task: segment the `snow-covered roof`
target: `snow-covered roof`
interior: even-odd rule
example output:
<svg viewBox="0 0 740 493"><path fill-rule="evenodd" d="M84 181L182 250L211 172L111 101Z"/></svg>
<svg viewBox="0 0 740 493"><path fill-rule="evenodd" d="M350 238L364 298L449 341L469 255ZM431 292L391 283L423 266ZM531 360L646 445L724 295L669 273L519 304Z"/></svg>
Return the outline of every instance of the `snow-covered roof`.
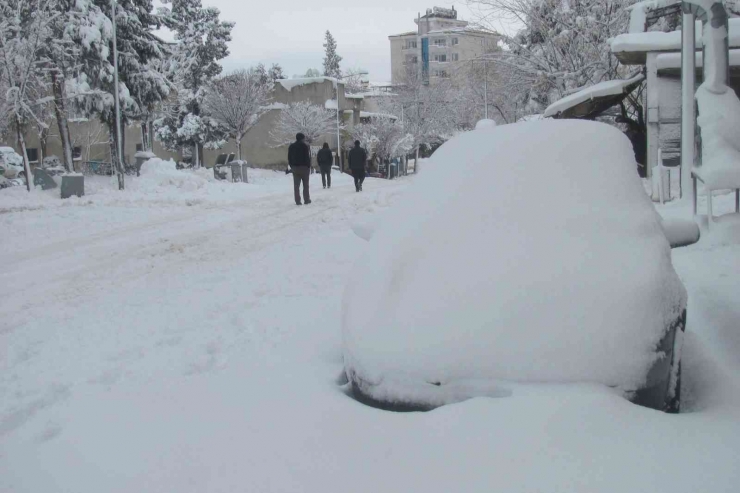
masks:
<svg viewBox="0 0 740 493"><path fill-rule="evenodd" d="M677 51L681 49L681 30L669 32L642 32L622 34L617 36L610 41L611 51L615 53L626 52L673 51ZM740 18L733 18L729 20L729 45L732 47L740 47ZM697 20L696 31L696 48L702 48L702 35L701 22Z"/></svg>
<svg viewBox="0 0 740 493"><path fill-rule="evenodd" d="M664 53L666 54L661 54L656 57L656 65L658 70L671 69L681 69L681 53ZM729 51L729 60L730 66L740 66L740 49L733 49ZM699 50L695 55L695 59L696 67L703 67L703 53Z"/></svg>
<svg viewBox="0 0 740 493"><path fill-rule="evenodd" d="M394 119L394 120L398 118L397 116L390 114L373 112L361 111L360 113L360 117L363 118L377 117Z"/></svg>
<svg viewBox="0 0 740 493"><path fill-rule="evenodd" d="M601 97L617 95L621 94L631 85L644 79L644 75L640 74L630 79L624 80L620 79L601 82L583 89L577 92L563 98L548 106L543 115L545 117L550 117L562 112L586 101Z"/></svg>
<svg viewBox="0 0 740 493"><path fill-rule="evenodd" d="M455 27L433 30L428 32L429 35L450 34L462 34L485 35L495 36L499 33L492 31L486 30L479 28L465 26L463 27Z"/></svg>
<svg viewBox="0 0 740 493"><path fill-rule="evenodd" d="M301 78L283 79L277 80L283 88L290 92L294 87L312 84L317 83L322 83L327 81L332 82L335 89L338 83L337 79L330 77L323 77Z"/></svg>
<svg viewBox="0 0 740 493"><path fill-rule="evenodd" d="M411 31L407 32L393 35L390 35L389 38L396 37L415 36L418 34L417 31Z"/></svg>

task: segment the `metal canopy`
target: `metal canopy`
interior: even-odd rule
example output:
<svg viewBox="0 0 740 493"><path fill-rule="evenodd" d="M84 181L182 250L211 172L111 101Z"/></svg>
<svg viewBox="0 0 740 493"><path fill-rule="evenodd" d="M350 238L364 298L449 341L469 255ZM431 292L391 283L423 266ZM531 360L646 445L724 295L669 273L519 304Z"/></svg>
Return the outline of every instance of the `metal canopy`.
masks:
<svg viewBox="0 0 740 493"><path fill-rule="evenodd" d="M601 96L594 96L584 101L575 104L565 109L561 110L556 114L552 115L552 118L559 119L594 119L609 109L617 105L641 84L644 79L640 78L624 86L621 93Z"/></svg>

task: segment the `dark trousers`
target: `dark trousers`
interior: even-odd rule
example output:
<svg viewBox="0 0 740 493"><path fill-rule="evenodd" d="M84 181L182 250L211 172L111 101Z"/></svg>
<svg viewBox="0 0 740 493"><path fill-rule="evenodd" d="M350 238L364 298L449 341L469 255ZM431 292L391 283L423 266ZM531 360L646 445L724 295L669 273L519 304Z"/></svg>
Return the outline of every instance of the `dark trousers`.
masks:
<svg viewBox="0 0 740 493"><path fill-rule="evenodd" d="M310 168L307 166L297 166L292 169L294 185L294 196L296 204L301 204L300 187L302 181L303 184L303 198L305 203L310 203L310 197L309 186Z"/></svg>
<svg viewBox="0 0 740 493"><path fill-rule="evenodd" d="M359 191L362 186L363 183L366 175L364 168L363 170L352 170L352 176L353 174L356 190L358 190Z"/></svg>
<svg viewBox="0 0 740 493"><path fill-rule="evenodd" d="M321 166L320 168L322 180L322 183L324 187L331 187L331 166Z"/></svg>

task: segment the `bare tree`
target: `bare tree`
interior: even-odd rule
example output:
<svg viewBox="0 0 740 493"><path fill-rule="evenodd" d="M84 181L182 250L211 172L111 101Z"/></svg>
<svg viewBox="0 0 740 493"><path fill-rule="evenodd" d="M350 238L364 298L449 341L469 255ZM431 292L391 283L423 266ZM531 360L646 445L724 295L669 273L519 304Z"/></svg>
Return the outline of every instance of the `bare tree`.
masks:
<svg viewBox="0 0 740 493"><path fill-rule="evenodd" d="M460 102L459 94L455 93L451 78L438 78L428 83L424 80L423 75L412 66L408 66L400 78L400 82L396 89L397 97L384 99L382 103L382 110L386 113L398 116L405 133L412 135L412 144L411 149L415 149L415 173L418 169L418 162L419 152L422 145L432 145L444 142L458 127L455 108Z"/></svg>
<svg viewBox="0 0 740 493"><path fill-rule="evenodd" d="M366 76L369 71L359 68L353 68L346 70L342 80L345 85L345 92L349 94L356 94L361 93L367 90Z"/></svg>
<svg viewBox="0 0 740 493"><path fill-rule="evenodd" d="M294 141L296 133L304 133L306 142L310 145L321 136L336 132L337 127L335 112L328 110L321 106L315 105L308 102L293 103L282 109L276 125L270 132L270 136L275 147L285 145Z"/></svg>
<svg viewBox="0 0 740 493"><path fill-rule="evenodd" d="M268 109L267 106L270 100L273 87L273 80L261 78L259 72L253 68L246 70L239 70L229 75L214 80L210 86L203 105L209 113L229 130L237 145L238 159L242 160L242 150L241 143L245 135Z"/></svg>
<svg viewBox="0 0 740 493"><path fill-rule="evenodd" d="M372 117L369 122L357 125L352 128L351 136L351 140L347 141L347 148L351 148L355 140L359 140L371 156L381 160L386 160L398 156L404 155L414 149L414 139L412 135L406 132L403 125L394 118L387 116L379 116L377 117Z"/></svg>
<svg viewBox="0 0 740 493"><path fill-rule="evenodd" d="M626 30L629 14L626 9L635 0L468 0L468 4L479 13L481 23L485 25L500 22L523 27L515 34L502 37L506 49L488 56L499 68L509 71L508 91L517 99L525 99L533 107L532 111L540 110L557 100L581 87L625 76L628 70L620 64L610 51L608 40Z"/></svg>

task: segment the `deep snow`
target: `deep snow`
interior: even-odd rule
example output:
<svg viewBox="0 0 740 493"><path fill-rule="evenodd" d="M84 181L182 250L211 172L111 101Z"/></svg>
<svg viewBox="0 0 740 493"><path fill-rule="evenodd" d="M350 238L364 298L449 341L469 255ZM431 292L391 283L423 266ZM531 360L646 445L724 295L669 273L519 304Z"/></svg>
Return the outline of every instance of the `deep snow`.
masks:
<svg viewBox="0 0 740 493"><path fill-rule="evenodd" d="M739 278L740 220L722 216L697 245L673 251L674 263L689 292L689 322L684 353L685 413L673 416L638 407L596 385L526 385L504 399L479 398L426 413L394 414L365 407L343 394L336 381L342 367L339 322L340 297L355 260L374 261L370 244L352 233L353 223L404 212L393 207L413 178L391 182L367 179L364 193L356 194L348 177L335 174L330 192L313 186L314 205L297 208L293 205L290 178L275 172L259 184L213 184L213 190L137 191L132 178L124 194L88 183L88 197L63 202L48 192L24 200L0 190L0 492L268 492L489 491L606 492L735 492L740 481L740 384ZM672 203L660 208L666 216L687 217L690 204ZM733 196L721 195L714 200L717 215L733 210Z"/></svg>

